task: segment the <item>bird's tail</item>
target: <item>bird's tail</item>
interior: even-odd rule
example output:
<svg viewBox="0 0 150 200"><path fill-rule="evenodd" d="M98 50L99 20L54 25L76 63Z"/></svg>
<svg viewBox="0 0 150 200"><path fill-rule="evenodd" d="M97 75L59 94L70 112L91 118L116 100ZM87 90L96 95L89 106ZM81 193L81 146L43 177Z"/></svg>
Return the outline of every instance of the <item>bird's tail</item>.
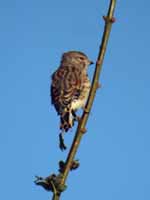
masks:
<svg viewBox="0 0 150 200"><path fill-rule="evenodd" d="M60 118L60 129L65 131L66 133L74 124L74 118L72 114L72 112L68 111L64 111L66 112L63 112Z"/></svg>

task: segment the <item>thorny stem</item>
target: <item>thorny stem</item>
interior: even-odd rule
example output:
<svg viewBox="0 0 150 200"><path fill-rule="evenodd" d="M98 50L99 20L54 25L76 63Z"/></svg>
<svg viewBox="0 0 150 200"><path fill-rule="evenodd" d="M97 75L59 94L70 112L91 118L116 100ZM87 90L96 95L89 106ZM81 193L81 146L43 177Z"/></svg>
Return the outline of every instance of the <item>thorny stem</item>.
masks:
<svg viewBox="0 0 150 200"><path fill-rule="evenodd" d="M112 23L115 21L114 16L113 18L116 2L116 0L110 0L110 3L107 15L103 17L105 21L105 25L101 43L97 59L94 75L93 77L92 84L88 99L87 103L85 107L85 111L83 113L80 121L78 125L74 139L72 145L65 163L65 167L63 173L63 177L61 181L61 185L64 185L68 176L70 169L71 164L74 159L76 153L80 143L83 133L86 129L85 128L92 106L99 83L99 79L105 54L108 41L112 25ZM52 200L59 200L61 193L59 194L55 193Z"/></svg>

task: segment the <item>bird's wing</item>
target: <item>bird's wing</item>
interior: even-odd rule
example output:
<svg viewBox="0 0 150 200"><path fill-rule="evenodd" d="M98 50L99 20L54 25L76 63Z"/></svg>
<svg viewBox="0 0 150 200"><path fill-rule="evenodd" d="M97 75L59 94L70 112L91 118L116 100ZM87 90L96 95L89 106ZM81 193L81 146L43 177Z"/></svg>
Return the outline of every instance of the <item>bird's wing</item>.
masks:
<svg viewBox="0 0 150 200"><path fill-rule="evenodd" d="M57 70L57 71L53 73L52 77L51 92L51 101L54 105L59 115L60 114L65 110L63 109L69 108L69 107L71 104L72 100L76 99L80 96L81 88L81 76L78 70L72 67L73 68L63 67L62 67Z"/></svg>

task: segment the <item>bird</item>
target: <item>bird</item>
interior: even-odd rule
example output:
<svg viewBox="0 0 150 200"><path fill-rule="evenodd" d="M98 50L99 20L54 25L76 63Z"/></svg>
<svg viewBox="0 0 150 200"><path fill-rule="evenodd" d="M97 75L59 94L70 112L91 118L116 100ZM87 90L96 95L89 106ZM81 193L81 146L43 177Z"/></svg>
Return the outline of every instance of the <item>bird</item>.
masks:
<svg viewBox="0 0 150 200"><path fill-rule="evenodd" d="M60 65L56 71L52 74L51 79L51 84L50 88L51 96L51 102L54 106L58 115L60 116L60 128L61 132L59 135L59 139L60 141L59 146L61 150L65 150L67 148L65 144L64 143L63 134L73 127L75 121L79 119L77 115L76 116L76 111L84 107L88 98L91 85L87 72L89 65L93 64L93 63L83 52L77 51L69 51L64 53L63 53L61 58Z"/></svg>

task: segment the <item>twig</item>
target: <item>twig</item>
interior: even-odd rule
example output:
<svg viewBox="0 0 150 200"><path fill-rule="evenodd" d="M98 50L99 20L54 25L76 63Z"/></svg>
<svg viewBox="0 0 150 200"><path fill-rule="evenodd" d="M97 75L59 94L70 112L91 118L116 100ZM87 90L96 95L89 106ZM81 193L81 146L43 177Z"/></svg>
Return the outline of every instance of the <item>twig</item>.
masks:
<svg viewBox="0 0 150 200"><path fill-rule="evenodd" d="M99 86L99 81L100 73L102 68L102 64L104 59L105 51L106 53L106 48L108 41L111 29L112 24L115 20L115 18L113 16L115 8L116 2L116 0L110 0L110 3L107 15L103 17L105 21L104 33L103 34L102 41L100 47L99 53L97 59L96 66L94 74L91 88L87 103L85 107L85 109L83 113L80 121L78 125L74 139L72 145L65 163L64 169L62 174L62 178L60 182L61 186L65 185L66 180L70 170L70 166L71 166L78 148L82 137L84 132L86 132L86 128L85 128L94 99L96 92ZM52 200L59 200L61 193L56 193L55 191L55 193Z"/></svg>

